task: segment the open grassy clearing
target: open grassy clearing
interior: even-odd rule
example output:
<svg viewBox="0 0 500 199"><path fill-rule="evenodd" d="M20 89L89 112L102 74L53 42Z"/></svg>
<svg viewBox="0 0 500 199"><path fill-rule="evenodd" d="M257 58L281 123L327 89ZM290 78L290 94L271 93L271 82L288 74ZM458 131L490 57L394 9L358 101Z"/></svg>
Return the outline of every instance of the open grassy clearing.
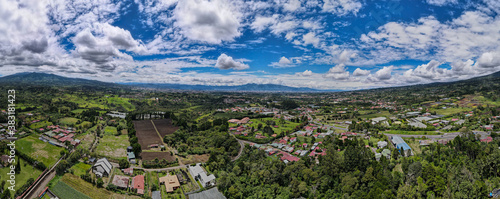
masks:
<svg viewBox="0 0 500 199"><path fill-rule="evenodd" d="M299 126L299 123L292 122L288 121L284 121L284 122L285 123L281 124L279 119L267 118L261 118L257 119L251 119L252 124L246 124L249 128L254 127L254 129L258 129L258 125L261 124L262 124L262 128L268 125L265 123L268 121L273 121L273 119L276 123L276 125L273 125L271 126L274 132L275 133L279 135L287 131L288 131L291 133L298 124ZM236 124L230 124L230 127L234 127L238 125Z"/></svg>
<svg viewBox="0 0 500 199"><path fill-rule="evenodd" d="M445 116L452 115L458 113L465 112L473 110L469 108L448 108L446 109L432 109L429 111L433 112L431 111L436 111L437 114L442 115L447 115Z"/></svg>
<svg viewBox="0 0 500 199"><path fill-rule="evenodd" d="M130 103L128 98L124 98L113 96L115 97L108 97L107 100L108 105L110 108L117 107L122 107L126 110L128 111L132 111L135 110L135 106L134 105Z"/></svg>
<svg viewBox="0 0 500 199"><path fill-rule="evenodd" d="M126 148L131 145L130 144L129 140L127 135L113 136L115 135L105 135L100 139L95 151L100 155L114 159L126 158Z"/></svg>
<svg viewBox="0 0 500 199"><path fill-rule="evenodd" d="M60 152L64 150L63 148L52 145L47 142L40 141L35 135L31 135L16 141L17 146L16 148L20 151L30 156L36 160L44 163L48 167L52 166L58 160L60 156Z"/></svg>
<svg viewBox="0 0 500 199"><path fill-rule="evenodd" d="M363 118L369 118L384 117L388 117L392 115L387 111L379 111L381 112L367 114L359 113L361 114L360 117ZM361 110L360 112L362 112ZM368 111L367 113L369 113Z"/></svg>
<svg viewBox="0 0 500 199"><path fill-rule="evenodd" d="M88 109L74 109L76 110L72 110L71 112L77 114L79 114Z"/></svg>
<svg viewBox="0 0 500 199"><path fill-rule="evenodd" d="M79 163L78 163L71 167L71 171L72 169L74 173L74 175L79 176L85 174L87 174L89 170L91 167L91 165L81 162Z"/></svg>
<svg viewBox="0 0 500 199"><path fill-rule="evenodd" d="M117 128L112 126L106 126L104 130L104 135L115 135L117 132Z"/></svg>
<svg viewBox="0 0 500 199"><path fill-rule="evenodd" d="M59 120L59 123L63 125L69 126L73 126L77 123L78 119L76 118L65 117L67 118L63 118Z"/></svg>

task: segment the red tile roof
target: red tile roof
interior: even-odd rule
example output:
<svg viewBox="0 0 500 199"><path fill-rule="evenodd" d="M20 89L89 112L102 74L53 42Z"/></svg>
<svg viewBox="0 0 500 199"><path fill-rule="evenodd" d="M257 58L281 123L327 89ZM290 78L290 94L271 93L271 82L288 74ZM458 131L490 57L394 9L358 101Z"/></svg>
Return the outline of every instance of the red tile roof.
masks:
<svg viewBox="0 0 500 199"><path fill-rule="evenodd" d="M137 193L140 194L144 194L144 175L138 175L133 178L133 183L132 187L133 189L137 189Z"/></svg>

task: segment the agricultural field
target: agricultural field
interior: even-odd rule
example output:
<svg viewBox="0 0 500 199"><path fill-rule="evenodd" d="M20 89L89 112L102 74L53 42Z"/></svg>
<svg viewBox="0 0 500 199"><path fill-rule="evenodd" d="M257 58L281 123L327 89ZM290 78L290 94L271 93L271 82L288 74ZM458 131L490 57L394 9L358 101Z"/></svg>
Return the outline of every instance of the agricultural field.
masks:
<svg viewBox="0 0 500 199"><path fill-rule="evenodd" d="M165 135L172 134L177 130L180 128L173 125L172 124L172 120L170 119L161 119L159 120L153 120L155 126L159 133L160 133L161 137L164 137Z"/></svg>
<svg viewBox="0 0 500 199"><path fill-rule="evenodd" d="M21 167L21 171L20 173L15 175L16 177L16 183L15 188L16 190L23 186L28 180L28 179L32 178L36 180L42 172L42 171L39 170L35 168L22 159L17 158L15 164L13 165L17 165L17 161L21 161L20 163ZM2 167L4 168L0 168L0 181L6 181L9 177L10 176L6 174L10 171L10 167ZM5 189L8 185L8 184L7 182L4 187Z"/></svg>
<svg viewBox="0 0 500 199"><path fill-rule="evenodd" d="M43 163L48 167L49 167L56 163L60 156L60 152L64 150L63 148L52 145L47 142L44 142L38 139L37 135L31 135L16 141L17 146L16 148L20 151Z"/></svg>
<svg viewBox="0 0 500 199"><path fill-rule="evenodd" d="M78 191L65 183L61 181L60 181L50 190L60 198L68 198L89 199L91 198L81 192Z"/></svg>
<svg viewBox="0 0 500 199"><path fill-rule="evenodd" d="M84 193L90 198L95 199L113 199L117 198L124 199L140 199L140 197L136 196L132 196L124 195L112 192L105 189L95 187L92 184L85 181L79 177L72 174L67 173L62 177L61 181L68 185L72 188L79 192ZM73 197L68 197L71 198L75 198ZM63 198L65 197L60 197Z"/></svg>
<svg viewBox="0 0 500 199"><path fill-rule="evenodd" d="M118 136L110 135L105 134L99 141L95 150L98 155L100 155L113 159L118 159L125 158L126 156L126 148L131 145L128 139L128 135L122 135Z"/></svg>
<svg viewBox="0 0 500 199"><path fill-rule="evenodd" d="M78 119L76 118L65 117L67 118L63 118L59 120L59 123L62 125L69 126L73 126L77 123Z"/></svg>
<svg viewBox="0 0 500 199"><path fill-rule="evenodd" d="M143 152L142 151L141 156L144 161L148 161L153 160L156 158L160 159L158 160L166 159L168 161L175 161L176 157L171 155L170 156L170 152Z"/></svg>
<svg viewBox="0 0 500 199"><path fill-rule="evenodd" d="M155 129L151 121L152 120L141 120L139 121L133 121L137 136L139 144L141 145L142 150L148 150L149 148L148 146L152 144L162 144L162 141Z"/></svg>

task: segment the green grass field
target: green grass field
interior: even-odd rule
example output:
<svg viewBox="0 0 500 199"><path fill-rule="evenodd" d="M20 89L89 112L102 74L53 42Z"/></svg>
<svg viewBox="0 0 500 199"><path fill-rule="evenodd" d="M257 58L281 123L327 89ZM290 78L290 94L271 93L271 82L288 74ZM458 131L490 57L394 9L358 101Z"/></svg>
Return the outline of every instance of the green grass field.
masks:
<svg viewBox="0 0 500 199"><path fill-rule="evenodd" d="M69 126L73 126L77 123L78 119L76 118L65 117L67 118L63 118L59 120L59 123L63 125Z"/></svg>
<svg viewBox="0 0 500 199"><path fill-rule="evenodd" d="M30 129L35 129L44 128L44 127L52 125L52 123L47 121L42 121L40 122L34 123L30 125Z"/></svg>
<svg viewBox="0 0 500 199"><path fill-rule="evenodd" d="M91 199L91 198L81 192L78 191L67 184L61 181L60 181L50 190L56 195L60 198L69 198L88 199L86 198Z"/></svg>
<svg viewBox="0 0 500 199"><path fill-rule="evenodd" d="M128 111L132 111L135 110L135 106L128 101L130 100L126 98L114 97L108 97L107 100L108 105L110 108L115 107L121 106L122 107Z"/></svg>
<svg viewBox="0 0 500 199"><path fill-rule="evenodd" d="M87 121L83 121L82 123L78 125L80 128L91 128L92 127L92 123Z"/></svg>
<svg viewBox="0 0 500 199"><path fill-rule="evenodd" d="M60 152L64 150L63 148L52 145L47 142L44 142L38 139L38 137L34 135L31 135L16 141L16 149L30 156L36 160L44 163L48 167L52 166L58 160L60 156Z"/></svg>
<svg viewBox="0 0 500 199"><path fill-rule="evenodd" d="M29 178L32 178L36 180L38 177L42 172L28 164L25 165L27 162L21 159L20 166L21 164L21 171L20 173L15 175L16 177L16 183L15 187L16 191L18 189L27 182ZM0 169L0 181L2 181L7 180L10 176L6 174L11 171L9 167L5 167ZM9 184L10 183L6 183L4 187L5 189ZM13 164L17 166L17 162ZM15 160L19 162L19 159Z"/></svg>
<svg viewBox="0 0 500 199"><path fill-rule="evenodd" d="M74 109L76 110L72 110L71 112L77 114L79 114L88 109Z"/></svg>
<svg viewBox="0 0 500 199"><path fill-rule="evenodd" d="M456 113L467 112L465 111L470 111L473 109L467 108L449 108L445 109L432 109L429 111L433 112L431 111L436 111L437 114L444 115L446 116L451 115Z"/></svg>
<svg viewBox="0 0 500 199"><path fill-rule="evenodd" d="M131 145L128 139L128 135L122 135L118 136L110 135L104 135L100 140L99 144L97 146L95 151L100 155L114 159L118 159L125 158L126 156L126 148Z"/></svg>
<svg viewBox="0 0 500 199"><path fill-rule="evenodd" d="M74 171L74 175L79 176L85 174L87 174L89 169L91 168L91 165L84 163L80 162L76 164L72 167L70 168Z"/></svg>
<svg viewBox="0 0 500 199"><path fill-rule="evenodd" d="M359 117L364 118L370 118L383 117L387 117L392 115L387 111L380 111L380 113L363 114L361 112L360 110L360 112L361 116ZM368 110L367 113L369 113Z"/></svg>
<svg viewBox="0 0 500 199"><path fill-rule="evenodd" d="M104 130L104 135L115 135L117 132L117 128L112 126L106 126Z"/></svg>

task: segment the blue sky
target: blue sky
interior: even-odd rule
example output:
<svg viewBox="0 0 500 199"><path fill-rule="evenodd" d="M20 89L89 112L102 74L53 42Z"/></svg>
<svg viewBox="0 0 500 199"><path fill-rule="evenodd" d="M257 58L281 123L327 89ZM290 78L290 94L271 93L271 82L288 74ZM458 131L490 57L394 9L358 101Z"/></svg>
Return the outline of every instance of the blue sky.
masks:
<svg viewBox="0 0 500 199"><path fill-rule="evenodd" d="M500 3L494 0L463 1L459 0L380 0L376 1L360 0L276 0L272 1L214 0L134 0L122 1L102 0L86 1L40 0L0 1L0 15L8 17L0 22L0 59L1 75L32 71L45 72L71 77L80 77L112 82L138 82L216 85L238 85L250 83L271 83L297 87L350 90L459 80L489 74L500 70L500 18L496 15L500 10Z"/></svg>

